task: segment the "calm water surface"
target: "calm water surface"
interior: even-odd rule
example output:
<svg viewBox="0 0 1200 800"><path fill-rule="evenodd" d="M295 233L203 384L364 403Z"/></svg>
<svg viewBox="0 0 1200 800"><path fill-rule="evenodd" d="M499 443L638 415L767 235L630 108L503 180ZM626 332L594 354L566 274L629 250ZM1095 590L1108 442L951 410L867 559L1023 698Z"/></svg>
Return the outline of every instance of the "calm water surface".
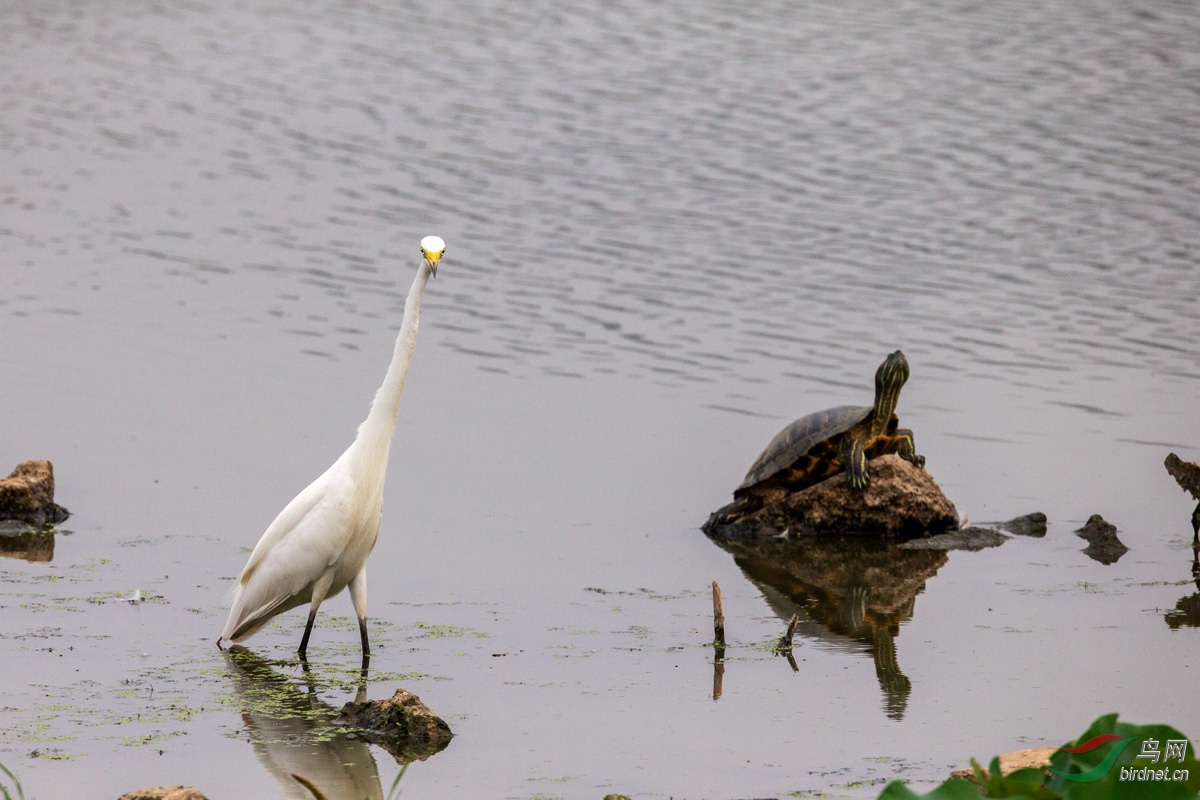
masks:
<svg viewBox="0 0 1200 800"><path fill-rule="evenodd" d="M1200 732L1199 665L1188 499L1161 468L1166 453L1200 459L1200 13L1193 4L939 3L447 3L275 6L233 2L0 6L0 468L49 457L71 518L55 539L0 562L0 757L37 797L65 796L85 781L98 798L153 784L192 784L216 798L306 796L287 773L315 775L333 798L379 795L400 769L385 751L331 734L325 718L357 693L357 637L348 599L327 602L311 647L312 676L290 661L304 618L295 611L248 643L263 661L245 671L214 648L229 585L272 516L347 446L383 375L423 234L443 235L449 254L426 296L417 356L402 405L371 581L373 699L408 687L455 728L453 744L404 774L405 797L597 798L613 790L639 797L873 796L894 776L927 785L974 757L1068 741L1105 711ZM885 573L868 596L809 572L830 553L736 560L697 531L779 427L809 410L869 400L874 367L899 346L913 367L899 406L933 475L972 522L1045 511L1050 534L981 552L907 558L861 552L853 564ZM1112 566L1088 560L1072 531L1095 512L1116 524L1131 552ZM722 583L731 645L715 702L708 584ZM793 611L802 614L796 672L768 649Z"/></svg>

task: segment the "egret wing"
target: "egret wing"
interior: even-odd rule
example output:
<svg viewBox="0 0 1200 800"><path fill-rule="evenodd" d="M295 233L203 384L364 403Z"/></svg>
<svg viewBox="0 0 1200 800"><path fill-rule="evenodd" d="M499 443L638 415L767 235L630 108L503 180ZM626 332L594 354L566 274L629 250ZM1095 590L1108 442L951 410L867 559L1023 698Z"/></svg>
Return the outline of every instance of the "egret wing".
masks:
<svg viewBox="0 0 1200 800"><path fill-rule="evenodd" d="M350 540L352 524L352 499L354 495L354 482L347 473L336 465L311 484L284 508L261 537L239 579L226 633L230 635L249 621L267 617L298 593L311 586L340 556Z"/></svg>

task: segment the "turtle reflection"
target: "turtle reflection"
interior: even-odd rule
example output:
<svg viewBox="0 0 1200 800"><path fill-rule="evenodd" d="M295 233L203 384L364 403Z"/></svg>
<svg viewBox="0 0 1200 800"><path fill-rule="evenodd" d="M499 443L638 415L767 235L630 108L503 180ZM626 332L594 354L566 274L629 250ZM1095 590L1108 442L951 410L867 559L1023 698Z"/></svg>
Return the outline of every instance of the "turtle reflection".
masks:
<svg viewBox="0 0 1200 800"><path fill-rule="evenodd" d="M885 700L885 711L891 719L903 718L912 686L898 664L895 642L901 623L912 617L916 596L947 559L945 551L901 549L893 543L859 538L804 538L766 542L718 542L731 553L746 576L761 589L770 607L782 620L789 621L794 613L799 616L796 635L827 642L858 652L870 652Z"/></svg>
<svg viewBox="0 0 1200 800"><path fill-rule="evenodd" d="M271 663L240 646L234 646L224 653L233 681L235 694L250 741L259 760L279 783L285 797L295 800L312 800L313 795L292 776L299 775L319 788L329 800L361 800L365 797L382 798L383 794L377 765L368 745L332 723L339 711L320 700L306 669L303 689L296 681L273 670ZM366 700L366 675L364 671L356 700Z"/></svg>

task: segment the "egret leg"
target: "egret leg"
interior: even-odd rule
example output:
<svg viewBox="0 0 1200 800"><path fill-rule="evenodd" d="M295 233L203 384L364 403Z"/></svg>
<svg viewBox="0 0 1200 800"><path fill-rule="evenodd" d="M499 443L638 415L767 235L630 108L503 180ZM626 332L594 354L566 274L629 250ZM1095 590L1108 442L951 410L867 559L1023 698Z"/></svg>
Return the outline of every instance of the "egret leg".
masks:
<svg viewBox="0 0 1200 800"><path fill-rule="evenodd" d="M306 649L317 612L317 605L314 603L310 610L306 626L299 648L298 653L302 661L306 661Z"/></svg>
<svg viewBox="0 0 1200 800"><path fill-rule="evenodd" d="M318 610L330 588L332 581L332 573L327 572L314 583L311 598L310 611L298 653L302 661L306 661L306 649L316 616Z"/></svg>
<svg viewBox="0 0 1200 800"><path fill-rule="evenodd" d="M364 566L349 584L349 590L358 621L360 632L363 659L364 665L369 661L370 651L366 617L367 607L367 580Z"/></svg>

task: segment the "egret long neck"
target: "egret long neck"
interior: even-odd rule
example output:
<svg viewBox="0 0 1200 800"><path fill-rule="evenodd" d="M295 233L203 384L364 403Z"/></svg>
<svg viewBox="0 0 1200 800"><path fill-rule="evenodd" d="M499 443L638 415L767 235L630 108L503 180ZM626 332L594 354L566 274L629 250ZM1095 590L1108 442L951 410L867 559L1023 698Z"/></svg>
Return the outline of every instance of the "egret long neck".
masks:
<svg viewBox="0 0 1200 800"><path fill-rule="evenodd" d="M429 264L423 261L406 299L404 313L399 333L396 340L393 357L382 384L374 397L367 419L359 426L357 438L351 448L359 459L374 464L381 479L385 470L391 442L395 429L399 404L417 340L419 307L423 292L431 274Z"/></svg>

